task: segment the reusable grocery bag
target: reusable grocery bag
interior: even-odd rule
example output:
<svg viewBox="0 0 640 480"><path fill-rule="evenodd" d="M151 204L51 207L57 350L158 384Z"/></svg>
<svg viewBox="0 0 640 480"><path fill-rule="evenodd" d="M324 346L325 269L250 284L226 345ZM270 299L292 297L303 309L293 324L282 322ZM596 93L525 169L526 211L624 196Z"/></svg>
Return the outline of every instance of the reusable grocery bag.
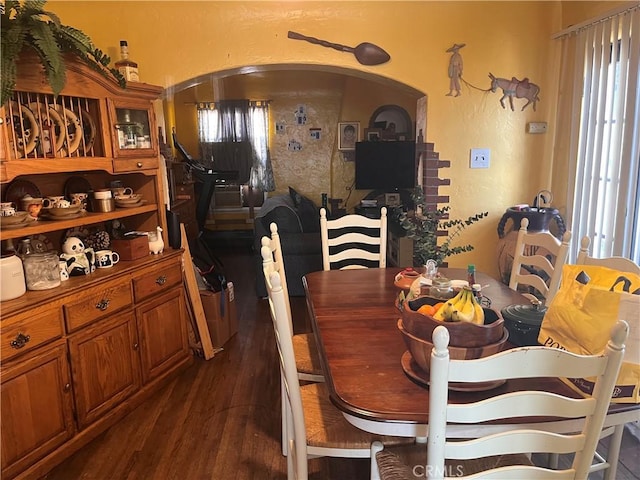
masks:
<svg viewBox="0 0 640 480"><path fill-rule="evenodd" d="M622 272L604 267L584 265L564 265L562 273L562 282L559 290L549 306L541 325L538 341L541 345L557 348L584 355L598 354L603 351L609 338L611 329L618 319L626 320L630 329L626 345L623 362L612 397L612 403L640 403L640 276L632 273ZM592 393L594 385L593 378L577 378L565 380L574 388L585 393Z"/></svg>

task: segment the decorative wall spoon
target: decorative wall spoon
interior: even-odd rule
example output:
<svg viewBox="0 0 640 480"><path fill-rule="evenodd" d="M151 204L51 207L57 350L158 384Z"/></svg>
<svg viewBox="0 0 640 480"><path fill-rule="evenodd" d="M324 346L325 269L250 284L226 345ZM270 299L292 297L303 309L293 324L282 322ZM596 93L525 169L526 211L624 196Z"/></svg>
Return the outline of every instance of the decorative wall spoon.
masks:
<svg viewBox="0 0 640 480"><path fill-rule="evenodd" d="M322 40L313 37L309 37L295 32L289 31L288 34L288 38L307 41L311 43L331 48L345 52L353 53L360 64L367 65L378 65L386 62L390 60L390 55L380 47L371 43L365 42L361 43L355 47L351 47Z"/></svg>

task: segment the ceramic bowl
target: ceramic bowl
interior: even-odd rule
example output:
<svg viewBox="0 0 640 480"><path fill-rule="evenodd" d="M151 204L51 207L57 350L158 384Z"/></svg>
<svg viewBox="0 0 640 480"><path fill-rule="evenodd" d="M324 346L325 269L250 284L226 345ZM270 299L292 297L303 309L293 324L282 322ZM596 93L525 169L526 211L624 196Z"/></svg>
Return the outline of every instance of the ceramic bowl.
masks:
<svg viewBox="0 0 640 480"><path fill-rule="evenodd" d="M450 337L450 345L457 347L477 347L498 342L503 335L504 321L500 314L493 309L482 307L485 314L485 323L481 325L465 322L445 322L439 321L430 316L417 312L418 308L426 304L433 305L443 300L431 297L420 297L413 300L406 301L400 308L404 325L407 331L413 335L428 340L432 338L433 330L439 325L445 325L449 331Z"/></svg>
<svg viewBox="0 0 640 480"><path fill-rule="evenodd" d="M116 196L115 199L116 204L132 204L139 203L142 198L142 194L132 194L130 195L124 195Z"/></svg>
<svg viewBox="0 0 640 480"><path fill-rule="evenodd" d="M407 348L417 365L427 373L429 370L431 352L433 345L429 336L429 340L423 339L409 333L405 327L402 319L398 319L397 326L402 336ZM501 338L496 342L482 346L474 347L457 347L449 345L449 354L451 359L460 360L481 358L495 354L502 351L508 339L509 334L506 328L501 327ZM440 325L450 326L439 321Z"/></svg>

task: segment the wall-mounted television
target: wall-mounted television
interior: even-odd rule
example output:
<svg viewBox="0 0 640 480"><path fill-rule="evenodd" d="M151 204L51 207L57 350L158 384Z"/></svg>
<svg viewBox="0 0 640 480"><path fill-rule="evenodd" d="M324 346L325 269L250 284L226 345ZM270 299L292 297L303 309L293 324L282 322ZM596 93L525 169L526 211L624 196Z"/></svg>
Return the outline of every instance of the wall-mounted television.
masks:
<svg viewBox="0 0 640 480"><path fill-rule="evenodd" d="M399 189L406 189L415 187L417 174L415 148L415 141L372 141L370 142L357 142L355 152L355 188L361 190L366 189L392 191Z"/></svg>

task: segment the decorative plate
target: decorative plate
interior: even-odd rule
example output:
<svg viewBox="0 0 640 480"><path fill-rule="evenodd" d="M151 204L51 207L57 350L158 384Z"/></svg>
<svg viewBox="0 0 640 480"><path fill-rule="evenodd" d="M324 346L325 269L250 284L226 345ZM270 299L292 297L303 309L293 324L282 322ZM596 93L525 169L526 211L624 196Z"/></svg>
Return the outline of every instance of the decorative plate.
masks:
<svg viewBox="0 0 640 480"><path fill-rule="evenodd" d="M52 242L45 235L39 234L30 236L32 246L36 253L43 253L51 251L54 251L54 247Z"/></svg>
<svg viewBox="0 0 640 480"><path fill-rule="evenodd" d="M1 217L0 220L0 229L4 230L9 229L17 229L25 227L29 225L33 222L35 221L35 219L28 215L27 215L24 220L19 223L15 223L7 224L6 222L2 222Z"/></svg>
<svg viewBox="0 0 640 480"><path fill-rule="evenodd" d="M36 147L39 134L39 128L35 117L32 111L26 105L19 105L14 100L10 104L9 112L5 121L13 126L13 134L9 134L10 141L12 144L12 149L16 149L18 158L22 158L32 152ZM12 143L15 138L16 146Z"/></svg>
<svg viewBox="0 0 640 480"><path fill-rule="evenodd" d="M97 130L94 122L89 113L85 109L80 109L80 114L83 132L84 141L80 143L79 152L80 154L85 156L90 153L95 139L96 131Z"/></svg>
<svg viewBox="0 0 640 480"><path fill-rule="evenodd" d="M58 112L61 116L64 124L66 123L67 148L62 150L63 154L70 155L74 153L78 148L83 137L84 136L79 134L82 132L80 119L78 117L74 112L66 108L59 106L58 108Z"/></svg>
<svg viewBox="0 0 640 480"><path fill-rule="evenodd" d="M32 102L28 106L34 114L41 120L40 124L42 125L43 129L41 137L38 143L42 143L41 153L45 155L59 151L62 147L64 143L66 135L64 127L64 123L58 112L52 107L48 107L40 102ZM52 151L51 141L50 137L53 130L55 138L55 149Z"/></svg>
<svg viewBox="0 0 640 480"><path fill-rule="evenodd" d="M43 211L42 211L39 217L40 218L45 220L60 221L74 219L86 216L87 212L84 210L82 210L72 214L60 216L52 215Z"/></svg>
<svg viewBox="0 0 640 480"><path fill-rule="evenodd" d="M17 209L21 208L20 201L27 194L34 198L39 198L43 196L37 186L31 182L20 179L16 180L12 181L4 191L4 201L9 202L13 202Z"/></svg>

